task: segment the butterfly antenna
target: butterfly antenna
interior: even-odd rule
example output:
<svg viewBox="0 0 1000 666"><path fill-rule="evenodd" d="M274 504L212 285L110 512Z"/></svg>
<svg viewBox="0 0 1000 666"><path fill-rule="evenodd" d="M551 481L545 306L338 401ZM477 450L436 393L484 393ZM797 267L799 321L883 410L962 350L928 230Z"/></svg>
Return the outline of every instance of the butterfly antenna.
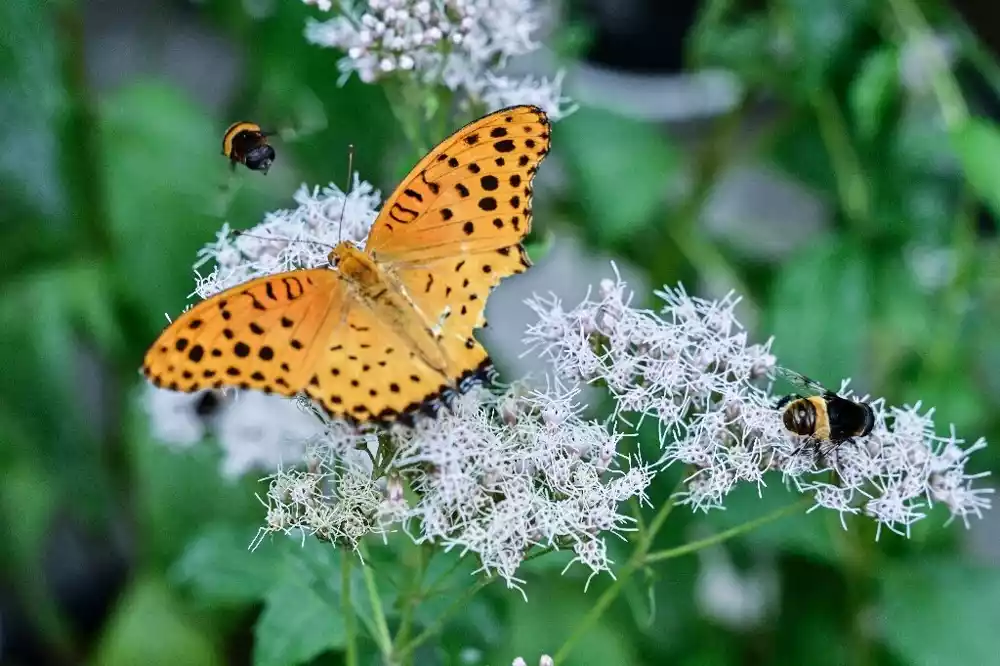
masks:
<svg viewBox="0 0 1000 666"><path fill-rule="evenodd" d="M274 241L290 243L310 243L333 249L333 245L319 241L304 239L290 239L286 240L281 238L261 236L255 235L242 230L233 230L232 233L236 236L242 236L256 239L264 241Z"/></svg>
<svg viewBox="0 0 1000 666"><path fill-rule="evenodd" d="M346 211L348 196L349 195L352 181L352 176L354 153L354 145L349 143L348 150L348 158L347 183L343 191L344 195L344 203L342 208L338 233L338 242L343 241L342 233L344 218Z"/></svg>

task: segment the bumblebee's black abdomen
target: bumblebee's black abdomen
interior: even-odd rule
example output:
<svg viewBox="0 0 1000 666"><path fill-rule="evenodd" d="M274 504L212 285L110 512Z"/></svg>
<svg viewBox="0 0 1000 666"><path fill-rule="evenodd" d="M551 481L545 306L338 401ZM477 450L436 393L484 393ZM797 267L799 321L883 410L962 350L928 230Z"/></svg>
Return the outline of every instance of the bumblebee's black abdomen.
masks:
<svg viewBox="0 0 1000 666"><path fill-rule="evenodd" d="M859 403L834 395L826 396L830 427L830 440L837 441L869 434L874 424L874 415L871 409L867 404Z"/></svg>

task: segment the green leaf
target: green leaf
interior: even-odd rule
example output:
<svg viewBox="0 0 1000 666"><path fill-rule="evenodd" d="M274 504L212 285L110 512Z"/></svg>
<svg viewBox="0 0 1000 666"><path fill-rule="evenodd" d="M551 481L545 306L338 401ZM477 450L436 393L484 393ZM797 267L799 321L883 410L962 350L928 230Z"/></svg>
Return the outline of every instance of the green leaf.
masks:
<svg viewBox="0 0 1000 666"><path fill-rule="evenodd" d="M173 666L177 664L188 666L221 666L225 663L209 635L204 624L182 607L160 580L153 578L141 578L135 581L120 601L102 639L92 663L96 666L133 666L138 663L147 666Z"/></svg>
<svg viewBox="0 0 1000 666"><path fill-rule="evenodd" d="M654 216L663 206L669 180L678 167L678 154L665 135L652 124L623 117L612 112L590 108L582 108L558 124L559 140L555 145L557 150L561 150L577 184L576 194L587 218L588 228L602 242L611 242L631 236L653 220Z"/></svg>
<svg viewBox="0 0 1000 666"><path fill-rule="evenodd" d="M291 666L304 663L329 650L343 648L346 640L345 624L337 599L320 595L312 583L312 577L300 575L287 575L267 594L265 608L255 627L254 666ZM338 573L335 569L327 573L332 577Z"/></svg>
<svg viewBox="0 0 1000 666"><path fill-rule="evenodd" d="M952 132L952 142L968 183L984 203L988 206L995 217L1000 218L1000 171L997 167L996 157L1000 152L1000 132L994 124L978 118L971 118Z"/></svg>
<svg viewBox="0 0 1000 666"><path fill-rule="evenodd" d="M96 432L89 410L95 408L89 393L81 393L81 385L92 393L96 387L95 378L81 373L81 349L96 346L102 354L113 353L122 343L106 294L110 288L107 267L91 261L50 266L7 282L0 304L0 358L4 359L4 382L0 389L0 398L10 434L9 453L44 462L45 468L55 474L54 486L75 499L72 506L99 513L106 479L97 450Z"/></svg>
<svg viewBox="0 0 1000 666"><path fill-rule="evenodd" d="M5 223L2 230L5 235L15 230L37 232L38 221L51 222L65 214L65 194L60 185L60 159L59 134L69 103L61 78L59 47L61 43L54 27L55 3L40 4L32 0L4 0L0 7L0 65L0 142L5 148L0 155L0 201L3 205ZM5 243L5 254L9 251Z"/></svg>
<svg viewBox="0 0 1000 666"><path fill-rule="evenodd" d="M981 567L953 561L942 560L890 565L880 576L883 584L880 623L884 628L883 640L912 666L942 666L948 664L980 664L995 663L997 653L1000 649L1000 635L996 630L996 618L1000 616L1000 570L994 567Z"/></svg>
<svg viewBox="0 0 1000 666"><path fill-rule="evenodd" d="M555 236L552 232L548 231L537 234L537 237L525 242L525 250L531 263L536 263L542 260L551 250L555 241Z"/></svg>
<svg viewBox="0 0 1000 666"><path fill-rule="evenodd" d="M898 93L898 55L895 49L884 47L869 54L862 64L859 72L852 82L848 91L848 102L855 125L860 136L867 140L871 140L882 126L887 108L892 100Z"/></svg>
<svg viewBox="0 0 1000 666"><path fill-rule="evenodd" d="M264 598L284 572L286 551L280 542L267 541L251 552L249 546L256 533L256 528L241 529L230 525L216 525L210 527L188 546L182 556L171 570L173 580L192 588L199 597L218 603L249 604Z"/></svg>
<svg viewBox="0 0 1000 666"><path fill-rule="evenodd" d="M775 14L782 28L787 27L790 44L786 44L787 52L795 64L796 71L788 82L806 95L821 88L839 59L847 55L871 6L870 0L784 0Z"/></svg>
<svg viewBox="0 0 1000 666"><path fill-rule="evenodd" d="M782 267L775 280L769 314L770 330L775 337L774 350L780 364L807 375L835 389L843 378L850 377L857 383L865 366L864 351L868 336L870 304L869 259L862 247L834 236L818 237L811 246L800 251Z"/></svg>
<svg viewBox="0 0 1000 666"><path fill-rule="evenodd" d="M131 445L139 522L144 531L144 543L154 561L165 567L176 561L185 550L185 546L212 524L227 520L237 525L246 525L263 520L262 509L254 494L260 488L257 481L251 478L238 480L224 479L220 472L220 450L207 442L182 450L173 449L152 437L147 418L141 412L136 399L126 424L126 435Z"/></svg>

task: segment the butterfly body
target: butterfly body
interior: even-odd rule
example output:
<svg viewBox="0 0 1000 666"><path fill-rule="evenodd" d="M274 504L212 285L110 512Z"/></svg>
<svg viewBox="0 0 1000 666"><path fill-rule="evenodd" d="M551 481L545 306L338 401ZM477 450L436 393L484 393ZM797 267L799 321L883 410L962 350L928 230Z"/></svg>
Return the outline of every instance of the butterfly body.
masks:
<svg viewBox="0 0 1000 666"><path fill-rule="evenodd" d="M331 416L360 424L410 423L417 413L433 415L454 396L493 376L489 355L473 334L485 324L484 310L487 297L502 278L525 271L530 265L521 242L531 227L532 179L549 149L549 122L542 110L528 105L499 110L462 128L424 157L385 202L362 249L341 241L329 255L330 266L302 269L257 278L207 298L182 314L164 330L145 355L143 372L155 386L187 392L233 387L291 396L305 393Z"/></svg>
<svg viewBox="0 0 1000 666"><path fill-rule="evenodd" d="M391 272L376 262L374 258L349 243L342 242L331 252L330 261L337 269L346 291L352 294L357 302L370 310L373 316L406 342L411 354L448 382L450 364L439 343L440 333L435 333L431 324L405 291L405 287Z"/></svg>

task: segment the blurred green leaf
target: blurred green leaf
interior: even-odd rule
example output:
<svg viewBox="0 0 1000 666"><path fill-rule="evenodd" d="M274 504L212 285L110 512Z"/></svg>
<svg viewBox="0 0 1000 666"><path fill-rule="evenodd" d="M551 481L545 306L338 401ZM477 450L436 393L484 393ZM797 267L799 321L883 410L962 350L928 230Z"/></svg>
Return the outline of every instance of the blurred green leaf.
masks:
<svg viewBox="0 0 1000 666"><path fill-rule="evenodd" d="M835 562L839 559L828 525L815 513L806 515L807 504L801 510L752 530L740 538L754 549L778 550L805 556L821 561ZM709 526L712 533L718 533L752 521L801 500L803 496L787 488L778 474L771 474L767 479L768 486L760 488L760 497L755 486L744 484L735 488L728 497L725 511L714 511L705 515L701 522Z"/></svg>
<svg viewBox="0 0 1000 666"><path fill-rule="evenodd" d="M960 437L964 436L974 441L983 427L990 410L988 400L979 387L975 384L973 375L966 371L963 363L947 366L938 371L922 375L902 386L900 403L911 404L922 402L924 409L935 407L935 426L939 435L948 435L950 425L954 425Z"/></svg>
<svg viewBox="0 0 1000 666"><path fill-rule="evenodd" d="M550 231L538 233L536 238L525 242L525 250L528 255L529 260L534 264L542 260L551 250L555 241L555 234Z"/></svg>
<svg viewBox="0 0 1000 666"><path fill-rule="evenodd" d="M295 575L286 575L267 595L264 610L255 627L254 666L292 666L305 663L326 651L344 647L346 636L344 621L339 604L336 599L320 596L313 587L311 578ZM327 575L334 576L336 571L329 571Z"/></svg>
<svg viewBox="0 0 1000 666"><path fill-rule="evenodd" d="M6 454L44 462L46 469L55 474L57 486L74 499L73 506L92 513L100 506L107 481L99 453L98 428L90 416L103 385L101 376L85 372L88 346L106 355L122 343L106 294L110 290L107 268L99 264L71 262L22 275L17 281L7 281L0 305L0 356L3 360L4 383L0 388L0 398L5 410L5 429L9 431Z"/></svg>
<svg viewBox="0 0 1000 666"><path fill-rule="evenodd" d="M862 138L869 140L873 138L882 126L888 106L898 93L898 56L896 51L889 47L883 47L869 54L862 64L860 70L851 83L848 92L848 101L855 127Z"/></svg>
<svg viewBox="0 0 1000 666"><path fill-rule="evenodd" d="M812 377L834 389L838 388L842 378L851 377L857 382L865 367L864 354L869 328L871 286L869 260L861 245L838 237L829 235L818 237L810 247L801 249L781 267L775 279L768 315L770 325L766 328L775 336L774 350L780 364Z"/></svg>
<svg viewBox="0 0 1000 666"><path fill-rule="evenodd" d="M249 546L256 533L256 528L241 529L231 525L217 525L209 528L188 546L180 559L171 570L172 578L179 583L190 586L199 597L218 603L250 604L264 598L284 571L286 550L278 543L267 542L251 552Z"/></svg>
<svg viewBox="0 0 1000 666"><path fill-rule="evenodd" d="M506 637L494 651L488 663L507 664L520 654L530 663L543 653L553 655L570 635L589 609L589 604L581 604L579 599L582 589L579 583L553 578L549 580L535 580L529 592L530 598L544 603L526 603L516 590L506 590L507 614L503 624ZM621 665L633 663L632 652L629 636L618 623L620 616L609 611L576 641L572 653L559 666L590 666L598 664ZM602 586L595 582L588 595L599 595Z"/></svg>
<svg viewBox="0 0 1000 666"><path fill-rule="evenodd" d="M107 204L112 235L115 241L122 285L148 316L150 329L157 332L164 324L163 314L181 312L193 287L192 265L199 247L212 240L222 221L215 217L221 191L231 174L219 152L219 133L206 113L176 89L161 83L148 82L130 85L115 92L101 104L101 152L106 166Z"/></svg>
<svg viewBox="0 0 1000 666"><path fill-rule="evenodd" d="M221 454L217 446L204 442L180 451L154 439L145 416L139 408L141 393L133 403L126 427L126 435L131 446L136 492L137 513L144 532L143 542L148 550L147 556L163 567L167 567L180 557L189 543L212 523L229 520L233 525L246 525L263 520L262 508L253 493L260 488L254 478L236 480L223 478L220 466Z"/></svg>
<svg viewBox="0 0 1000 666"><path fill-rule="evenodd" d="M207 634L207 627L192 616L172 596L163 582L155 578L143 577L135 581L118 604L92 661L95 666L174 666L180 664L187 666L223 666L225 662Z"/></svg>
<svg viewBox="0 0 1000 666"><path fill-rule="evenodd" d="M582 108L559 123L556 150L562 150L568 168L575 175L576 195L587 217L588 230L597 238L605 242L613 242L630 236L652 221L655 213L661 209L670 179L675 175L680 157L665 135L652 124L623 117L612 112L590 108Z"/></svg>
<svg viewBox="0 0 1000 666"><path fill-rule="evenodd" d="M933 341L935 311L931 302L915 281L913 273L900 255L882 257L874 266L874 287L872 291L872 348L871 361L872 373L875 378L883 378L889 375L907 355L927 348Z"/></svg>
<svg viewBox="0 0 1000 666"><path fill-rule="evenodd" d="M1000 616L1000 570L994 567L980 567L949 560L891 564L880 576L883 584L879 623L884 627L883 639L893 650L915 666L939 666L947 664L993 664L1000 646L1000 636L996 631L996 618Z"/></svg>
<svg viewBox="0 0 1000 666"><path fill-rule="evenodd" d="M778 78L773 46L773 35L769 21L763 12L746 13L728 20L714 20L719 17L703 18L693 34L692 53L695 61L699 66L724 68L738 74L741 81L747 86L773 84Z"/></svg>
<svg viewBox="0 0 1000 666"><path fill-rule="evenodd" d="M829 72L838 60L848 54L859 28L865 19L872 4L867 0L783 0L775 12L781 29L787 29L790 42L786 44L789 61L794 63L795 73L787 81L805 97L823 87Z"/></svg>
<svg viewBox="0 0 1000 666"><path fill-rule="evenodd" d="M5 147L0 153L0 180L4 185L0 190L0 228L5 236L14 231L40 232L36 225L57 223L65 213L65 193L61 188L59 135L67 110L68 101L60 69L59 38L54 27L56 3L39 4L33 0L4 0L0 5L0 64L0 145ZM5 242L5 254L10 250Z"/></svg>
<svg viewBox="0 0 1000 666"><path fill-rule="evenodd" d="M980 198L990 209L995 218L1000 219L1000 169L997 168L996 157L1000 152L1000 132L993 123L976 118L971 118L952 132L952 143L969 184Z"/></svg>

